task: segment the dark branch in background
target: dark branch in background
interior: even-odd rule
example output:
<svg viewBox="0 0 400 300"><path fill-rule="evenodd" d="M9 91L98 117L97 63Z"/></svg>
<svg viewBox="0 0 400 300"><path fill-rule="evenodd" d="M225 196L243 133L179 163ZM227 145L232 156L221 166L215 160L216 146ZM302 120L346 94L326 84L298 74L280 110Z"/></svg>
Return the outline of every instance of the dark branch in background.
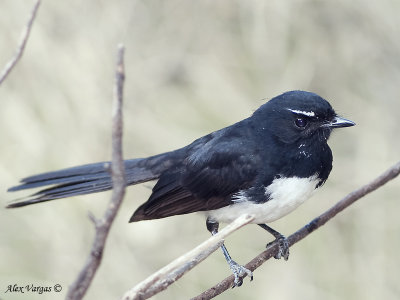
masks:
<svg viewBox="0 0 400 300"><path fill-rule="evenodd" d="M70 287L67 294L66 299L72 300L82 299L91 283L98 268L101 262L102 257L105 244L109 231L117 213L125 193L125 174L122 151L122 113L123 85L125 76L124 71L124 63L123 59L124 53L124 45L118 45L117 66L115 80L112 120L112 152L111 173L113 185L113 190L111 199L103 218L98 220L92 215L89 216L94 223L96 232L94 241L89 255L83 268L74 282ZM105 168L110 168L110 165L105 165Z"/></svg>
<svg viewBox="0 0 400 300"><path fill-rule="evenodd" d="M16 52L13 57L6 65L3 69L0 75L0 85L1 85L3 81L4 81L11 71L15 66L22 56L24 50L30 33L33 22L36 16L36 14L40 4L40 0L37 0L32 10L30 18L22 34L21 40Z"/></svg>
<svg viewBox="0 0 400 300"><path fill-rule="evenodd" d="M289 246L291 246L301 240L320 227L339 213L359 199L372 192L398 176L400 172L400 162L398 162L378 177L369 183L352 192L346 196L320 216L314 219L309 223L288 237ZM219 283L195 297L191 300L204 300L213 298L225 291L233 286L234 276L231 275ZM253 271L277 253L278 247L277 243L276 242L248 263L245 267Z"/></svg>

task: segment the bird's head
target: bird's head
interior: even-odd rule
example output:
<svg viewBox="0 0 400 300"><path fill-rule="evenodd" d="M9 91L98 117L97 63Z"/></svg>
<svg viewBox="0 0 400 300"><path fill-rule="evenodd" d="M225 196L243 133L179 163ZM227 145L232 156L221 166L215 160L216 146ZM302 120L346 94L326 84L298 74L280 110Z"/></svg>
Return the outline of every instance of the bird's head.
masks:
<svg viewBox="0 0 400 300"><path fill-rule="evenodd" d="M300 140L308 139L311 137L318 137L319 140L328 140L332 129L352 126L356 124L349 120L343 118L337 115L329 102L316 94L303 91L291 91L280 95L272 99L262 106L253 114L253 118L262 125L263 130L267 130L273 134L276 138L285 143L294 143Z"/></svg>

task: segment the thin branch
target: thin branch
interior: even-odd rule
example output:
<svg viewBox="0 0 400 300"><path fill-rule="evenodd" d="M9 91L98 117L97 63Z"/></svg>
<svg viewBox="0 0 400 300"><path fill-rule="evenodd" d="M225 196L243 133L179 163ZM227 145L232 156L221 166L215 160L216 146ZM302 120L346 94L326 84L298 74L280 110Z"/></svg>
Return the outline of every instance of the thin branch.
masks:
<svg viewBox="0 0 400 300"><path fill-rule="evenodd" d="M13 57L5 66L2 71L0 75L0 85L1 85L3 81L4 81L11 71L15 66L22 56L24 50L31 30L32 25L37 13L40 4L40 0L37 0L31 12L31 15L29 20L22 34L20 43Z"/></svg>
<svg viewBox="0 0 400 300"><path fill-rule="evenodd" d="M127 292L125 294L122 298L124 300L139 300L147 299L165 289L206 258L220 247L226 237L238 229L254 220L254 216L248 215L242 215L223 229L217 234L211 237L201 244L192 250L178 258L166 266L150 276Z"/></svg>
<svg viewBox="0 0 400 300"><path fill-rule="evenodd" d="M112 154L111 173L113 185L113 190L111 199L107 209L102 219L96 220L93 215L89 218L94 222L96 231L95 237L90 254L83 268L74 282L70 287L67 294L66 299L71 300L82 299L91 283L98 268L101 262L102 256L109 231L117 213L125 193L125 173L122 152L122 109L124 74L124 63L123 59L124 53L124 45L118 45L117 66L115 78L114 97L112 123Z"/></svg>
<svg viewBox="0 0 400 300"><path fill-rule="evenodd" d="M288 237L288 241L290 246L301 240L330 220L340 212L361 198L377 189L398 176L400 172L400 161L382 174L367 184L352 192L346 196L320 216L314 219L306 225ZM211 288L205 291L191 300L204 300L213 298L232 287L234 280L233 274ZM249 262L245 267L253 271L277 253L278 249L277 243L272 244L272 245Z"/></svg>

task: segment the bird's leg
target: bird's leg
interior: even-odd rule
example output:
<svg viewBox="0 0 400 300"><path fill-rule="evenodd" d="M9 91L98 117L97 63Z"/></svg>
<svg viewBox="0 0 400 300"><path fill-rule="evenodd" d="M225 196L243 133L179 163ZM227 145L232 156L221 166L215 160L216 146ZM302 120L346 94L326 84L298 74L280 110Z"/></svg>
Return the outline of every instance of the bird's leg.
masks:
<svg viewBox="0 0 400 300"><path fill-rule="evenodd" d="M235 278L233 287L237 286L241 286L243 282L243 277L246 275L250 277L250 280L253 280L253 276L252 272L243 266L240 265L233 260L232 259L229 253L224 244L222 244L221 249L229 266L233 273ZM206 225L209 232L213 235L217 234L218 232L219 224L218 222L214 222L207 218Z"/></svg>
<svg viewBox="0 0 400 300"><path fill-rule="evenodd" d="M258 224L259 226L267 231L273 235L278 243L279 247L278 253L274 256L276 259L280 259L282 257L286 260L288 260L289 256L289 245L287 240L285 236L278 232L273 229L265 224ZM267 244L267 247L273 243L276 241L274 241Z"/></svg>

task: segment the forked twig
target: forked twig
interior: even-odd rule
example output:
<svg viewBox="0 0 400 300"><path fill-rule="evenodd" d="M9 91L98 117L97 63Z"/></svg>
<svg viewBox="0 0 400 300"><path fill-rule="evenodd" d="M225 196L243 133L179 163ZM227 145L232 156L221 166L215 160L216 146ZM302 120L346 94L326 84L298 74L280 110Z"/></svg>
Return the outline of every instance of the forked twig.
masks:
<svg viewBox="0 0 400 300"><path fill-rule="evenodd" d="M122 151L122 108L124 75L124 46L119 44L117 58L117 68L115 78L114 97L112 123L112 155L111 172L113 187L112 197L102 219L96 220L94 216L89 217L94 222L96 231L95 238L90 253L84 266L76 279L69 289L65 299L74 300L82 299L91 283L98 268L101 262L102 256L109 231L117 213L125 193L125 174Z"/></svg>

